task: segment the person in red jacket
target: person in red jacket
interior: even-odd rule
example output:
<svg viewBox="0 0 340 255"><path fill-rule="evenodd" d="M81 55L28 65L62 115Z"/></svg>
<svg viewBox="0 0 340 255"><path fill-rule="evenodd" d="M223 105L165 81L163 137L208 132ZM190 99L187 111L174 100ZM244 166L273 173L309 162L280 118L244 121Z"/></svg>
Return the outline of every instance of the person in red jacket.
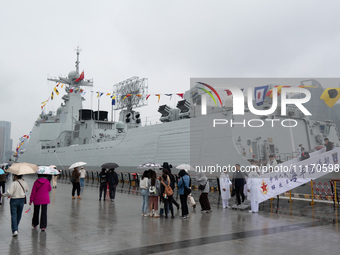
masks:
<svg viewBox="0 0 340 255"><path fill-rule="evenodd" d="M46 175L38 175L38 178L34 183L31 194L30 198L30 202L29 205L34 204L34 211L32 221L32 225L35 229L39 224L39 213L41 207L40 226L41 231L45 231L45 230L47 226L47 206L50 202L49 192L53 189L52 188L49 181L45 176Z"/></svg>

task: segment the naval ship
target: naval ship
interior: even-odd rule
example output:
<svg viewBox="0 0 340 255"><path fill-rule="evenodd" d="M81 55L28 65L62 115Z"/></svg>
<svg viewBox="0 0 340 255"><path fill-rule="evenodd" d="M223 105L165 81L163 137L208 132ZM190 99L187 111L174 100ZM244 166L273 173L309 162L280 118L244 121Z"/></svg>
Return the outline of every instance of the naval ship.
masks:
<svg viewBox="0 0 340 255"><path fill-rule="evenodd" d="M219 107L208 101L207 115L202 115L201 106L201 91L193 86L185 92L183 100L178 102L176 108L165 105L161 105L158 110L160 114L160 123L152 125L142 125L140 112L134 107L143 105L146 95L143 86L136 87L137 78L120 84L112 93L117 93L117 101L120 108L119 119L115 121L109 120L107 111L84 109L81 104L85 99L79 91L83 88L93 86L93 80L82 79L79 70L79 50L77 50L76 70L69 73L67 77L49 78L49 81L64 84L66 93L62 98L63 102L56 112L42 113L35 122L29 139L24 149L19 152L17 162L28 162L40 165L55 165L62 169L66 169L75 162L82 161L87 163L86 169L98 171L103 163L110 162L115 162L120 166L119 171L138 171L137 166L147 162L153 162L158 163L169 162L174 166L186 163L196 167L217 166L215 167L239 164L249 165L249 159L253 159L265 164L271 154L276 156L278 160L287 161L297 156L296 148L302 143L306 151L313 152L323 144L323 140L326 136L333 142L335 146L339 146L339 138L337 126L332 120L325 120L326 113L329 109L322 110L323 105L311 107L315 110L311 117L305 115L297 108L293 106L288 109L287 116L281 116L280 106L272 114L264 116L258 116L251 113L246 106L244 115L234 115L232 107L228 104L229 96L221 96L224 105ZM265 125L260 128L254 128L247 125L220 125L213 127L212 122L217 119L232 120L237 123L253 119L263 120L276 119L278 124L288 118L298 124L294 127L285 127L280 124L273 126ZM315 88L310 88L312 95L312 101L321 101L322 85L312 79ZM261 107L266 110L271 103L268 98ZM192 79L191 84L202 80ZM331 113L328 117L336 116ZM126 98L129 93L130 97Z"/></svg>

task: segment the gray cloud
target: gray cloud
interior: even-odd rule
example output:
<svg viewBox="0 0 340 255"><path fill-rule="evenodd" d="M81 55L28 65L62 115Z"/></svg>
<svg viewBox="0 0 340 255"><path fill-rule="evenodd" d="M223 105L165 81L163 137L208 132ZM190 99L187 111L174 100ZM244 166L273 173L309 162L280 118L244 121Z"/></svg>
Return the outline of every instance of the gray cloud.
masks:
<svg viewBox="0 0 340 255"><path fill-rule="evenodd" d="M75 54L73 50L79 45L83 50L81 56L81 66L87 78L94 78L95 88L111 91L113 84L132 76L149 77L149 93L169 93L184 92L193 77L339 77L339 46L340 41L338 12L340 5L337 1L162 1L152 0L136 1L56 1L6 1L0 3L0 32L2 40L0 46L0 94L1 120L12 121L12 136L15 144L20 136L29 132L40 111L41 102L49 97L54 84L46 81L47 76L65 74L74 69ZM157 115L158 104L150 101L150 105L145 111L145 115ZM57 100L48 104L47 109L55 110L61 102ZM103 99L103 106L110 103ZM167 99L162 99L161 103L168 103ZM91 106L96 107L94 98ZM89 100L86 104L91 105Z"/></svg>

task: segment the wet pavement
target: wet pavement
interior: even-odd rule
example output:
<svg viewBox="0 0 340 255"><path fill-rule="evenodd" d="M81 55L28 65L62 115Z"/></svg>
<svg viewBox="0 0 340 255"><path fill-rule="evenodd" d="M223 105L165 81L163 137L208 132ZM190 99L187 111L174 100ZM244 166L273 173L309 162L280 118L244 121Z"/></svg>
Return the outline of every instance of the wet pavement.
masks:
<svg viewBox="0 0 340 255"><path fill-rule="evenodd" d="M339 213L338 209L334 209L333 204L321 203L311 206L305 201L296 201L290 203L285 199L280 199L278 205L276 199L261 204L259 214L254 214L243 211L221 208L220 200L217 192L209 194L212 204L213 214L201 214L199 204L196 209L190 209L190 217L186 220L180 219L180 215L175 208L175 219L141 217L141 210L142 199L138 189L127 184L119 185L115 202L105 201L98 201L98 185L96 181L88 180L82 194L82 199L71 200L71 185L67 179L58 181L58 188L51 191L51 203L48 207L48 224L46 232L31 228L33 209L23 214L19 229L19 236L13 238L10 227L10 221L9 200L5 199L3 204L0 208L0 254L148 254L259 254L296 254L300 253L313 254L338 254L340 233L338 223ZM25 178L31 188L35 178ZM199 194L196 190L193 197L197 198ZM24 212L30 206L25 205Z"/></svg>

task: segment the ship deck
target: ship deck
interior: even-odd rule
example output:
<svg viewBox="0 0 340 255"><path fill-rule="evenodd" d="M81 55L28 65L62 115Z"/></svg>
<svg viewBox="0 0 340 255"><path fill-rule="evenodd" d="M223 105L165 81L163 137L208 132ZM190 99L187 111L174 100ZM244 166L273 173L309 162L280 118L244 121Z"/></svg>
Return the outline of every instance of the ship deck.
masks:
<svg viewBox="0 0 340 255"><path fill-rule="evenodd" d="M88 181L82 193L83 200L71 200L71 186L66 180L58 181L58 188L51 191L51 203L48 207L48 225L45 233L31 227L33 208L27 213L23 212L18 237L11 237L9 200L5 198L0 208L0 254L7 254L154 254L223 254L296 254L300 253L311 254L338 254L339 226L339 211L331 204L321 203L311 206L306 201L296 201L287 204L287 200L280 200L278 208L276 199L261 204L259 214L248 214L248 210L242 211L221 208L220 200L217 193L210 193L213 214L201 214L199 204L196 209L190 209L190 217L186 220L180 219L179 212L175 208L175 219L141 217L141 197L138 189L127 185L119 185L115 202L105 201L98 201L98 184ZM25 178L31 188L35 178ZM198 194L196 190L194 194L197 199ZM25 205L24 212L29 206Z"/></svg>

